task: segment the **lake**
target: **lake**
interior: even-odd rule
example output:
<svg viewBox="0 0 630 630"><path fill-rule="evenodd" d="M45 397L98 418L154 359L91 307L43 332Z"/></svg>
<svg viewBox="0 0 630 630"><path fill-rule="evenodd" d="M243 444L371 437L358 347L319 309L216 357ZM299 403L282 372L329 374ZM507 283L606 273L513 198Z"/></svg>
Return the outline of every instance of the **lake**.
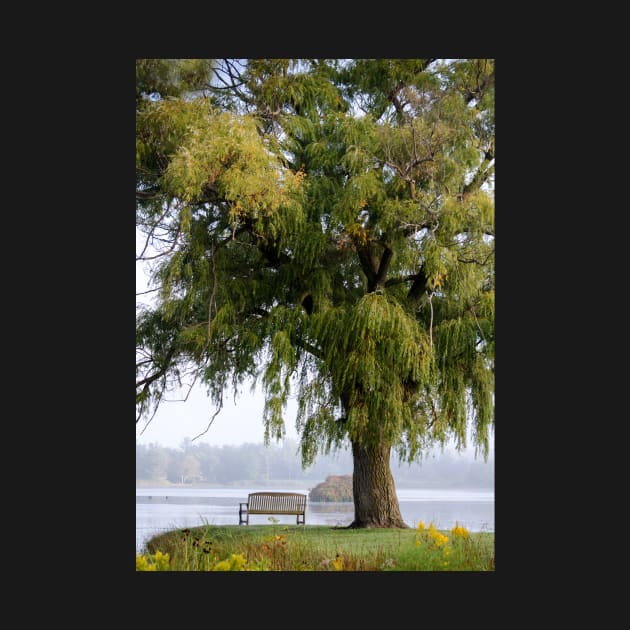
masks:
<svg viewBox="0 0 630 630"><path fill-rule="evenodd" d="M169 530L205 525L239 525L238 511L240 502L246 502L248 494L262 489L220 488L136 488L136 549L137 553L143 552L145 542L155 534ZM410 527L416 527L420 520L428 526L432 521L438 529L451 529L458 522L472 532L494 532L494 490L428 489L396 489L402 517ZM306 525L346 526L352 522L354 514L354 505L350 503L318 503L307 501ZM250 524L271 524L270 517L266 515L250 515ZM275 515L274 519L283 524L296 524L295 516ZM293 489L272 488L274 492L300 492L308 495L308 489Z"/></svg>

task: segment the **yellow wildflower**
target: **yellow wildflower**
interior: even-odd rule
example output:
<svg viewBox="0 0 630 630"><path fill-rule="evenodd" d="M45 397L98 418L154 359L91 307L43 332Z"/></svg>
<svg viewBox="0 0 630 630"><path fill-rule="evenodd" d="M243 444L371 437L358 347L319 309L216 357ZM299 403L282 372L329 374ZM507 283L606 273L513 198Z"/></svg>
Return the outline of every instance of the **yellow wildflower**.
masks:
<svg viewBox="0 0 630 630"><path fill-rule="evenodd" d="M460 526L456 520L456 524L455 526L451 531L454 537L469 538L469 533L467 529L463 526L463 524Z"/></svg>
<svg viewBox="0 0 630 630"><path fill-rule="evenodd" d="M230 571L238 571L243 570L246 563L246 561L242 554L232 554L230 558Z"/></svg>
<svg viewBox="0 0 630 630"><path fill-rule="evenodd" d="M158 550L155 555L148 554L144 555L136 554L136 571L164 571L169 570L169 554L163 554Z"/></svg>
<svg viewBox="0 0 630 630"><path fill-rule="evenodd" d="M168 570L170 559L168 552L164 554L160 551L156 551L156 552L153 558L156 566L156 570Z"/></svg>
<svg viewBox="0 0 630 630"><path fill-rule="evenodd" d="M230 557L223 560L214 565L211 570L216 571L239 571L243 570L246 563L246 561L242 554L231 554Z"/></svg>
<svg viewBox="0 0 630 630"><path fill-rule="evenodd" d="M136 571L142 571L155 570L155 567L151 568L145 556L136 553Z"/></svg>
<svg viewBox="0 0 630 630"><path fill-rule="evenodd" d="M433 539L434 543L438 547L447 543L448 543L448 537L438 532L433 523L431 523L428 532Z"/></svg>

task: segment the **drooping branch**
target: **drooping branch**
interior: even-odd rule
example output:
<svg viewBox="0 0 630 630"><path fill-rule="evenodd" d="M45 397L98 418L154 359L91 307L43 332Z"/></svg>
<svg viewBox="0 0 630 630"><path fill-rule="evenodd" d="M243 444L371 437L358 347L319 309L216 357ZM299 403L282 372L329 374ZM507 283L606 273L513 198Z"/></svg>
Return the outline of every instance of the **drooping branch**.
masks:
<svg viewBox="0 0 630 630"><path fill-rule="evenodd" d="M414 274L406 276L397 278L388 279L383 286L388 287L395 285L413 281L417 278L417 274Z"/></svg>
<svg viewBox="0 0 630 630"><path fill-rule="evenodd" d="M168 250L159 253L153 256L144 256L144 252L146 251L146 244L140 257L136 257L136 261L145 261L152 260L166 256L173 252L177 244L181 229L181 225L178 225L176 233ZM147 243L148 246L148 240Z"/></svg>
<svg viewBox="0 0 630 630"><path fill-rule="evenodd" d="M398 229L402 231L403 236L406 238L412 237L416 234L424 229L433 227L434 221L433 214L427 220L419 223L401 222ZM426 212L429 212L428 208Z"/></svg>
<svg viewBox="0 0 630 630"><path fill-rule="evenodd" d="M175 347L172 347L166 354L164 360L158 367L157 371L150 375L142 379L136 383L136 389L143 386L143 392L147 391L149 386L154 382L167 374L171 361L175 353Z"/></svg>
<svg viewBox="0 0 630 630"><path fill-rule="evenodd" d="M136 293L136 297L150 293L153 293L157 291L161 290L161 287L157 287L153 289L149 289L145 291L139 292Z"/></svg>
<svg viewBox="0 0 630 630"><path fill-rule="evenodd" d="M458 262L462 263L471 264L477 264L483 266L487 264L487 263L494 254L494 250L493 248L483 260L479 260L475 258L457 258Z"/></svg>
<svg viewBox="0 0 630 630"><path fill-rule="evenodd" d="M486 91L494 82L495 77L494 70L488 74L484 74L483 79L481 76L482 72L481 65L481 61L480 59L477 69L476 85L465 89L464 96L466 103L469 103L474 100L478 101L482 98ZM487 63L484 59L484 66L483 70L485 70Z"/></svg>
<svg viewBox="0 0 630 630"><path fill-rule="evenodd" d="M475 174L470 182L463 188L463 196L480 189L483 184L490 178L494 171L494 164L491 163L492 160L484 159L484 161Z"/></svg>
<svg viewBox="0 0 630 630"><path fill-rule="evenodd" d="M158 189L152 190L136 190L136 199L139 201L144 201L153 200L163 196L163 192Z"/></svg>
<svg viewBox="0 0 630 630"><path fill-rule="evenodd" d="M211 426L213 422L222 409L223 407L223 390L221 387L219 398L219 404L216 410L211 417L208 424L204 430L196 436L192 438L191 442L202 436L207 433Z"/></svg>
<svg viewBox="0 0 630 630"><path fill-rule="evenodd" d="M151 227L146 239L144 246L142 251L138 257L136 257L136 260L140 260L144 258L143 257L152 239L155 230L164 218L170 209L168 205L164 211Z"/></svg>
<svg viewBox="0 0 630 630"><path fill-rule="evenodd" d="M211 337L213 317L212 315L213 309L216 316L217 311L216 300L216 293L218 282L216 272L215 258L214 243L212 243L210 256L211 262L210 269L212 276L212 288L208 304L208 316L207 339L206 346L210 341Z"/></svg>
<svg viewBox="0 0 630 630"><path fill-rule="evenodd" d="M315 420L324 419L321 435L328 433L330 414L341 415L337 423L350 422L352 432L363 418L359 404L382 409L381 398L396 394L392 404L400 404L399 380L403 386L403 403L416 409L419 392L434 375L441 378L449 364L431 364L423 342L416 356L394 338L408 332L405 327L384 328L380 344L340 343L345 328L344 311L349 318L366 285L371 292L391 287L391 300L367 296L385 315L379 321L389 322L422 306L422 325L427 324L427 343L438 349L437 322L451 317L450 292L458 289L454 279L440 287L439 305L431 303L434 274L428 268L442 250L453 250L446 260L450 272L454 254L460 263L488 264L492 260L484 233L491 231L491 204L480 198L456 208L452 196L470 192L492 179L494 157L491 106L486 113L486 97L474 108L461 108L461 94L452 109L443 110L440 96L469 89L479 95L488 83L489 66L464 60L465 75L436 68L436 81L415 81L420 65L428 66L434 60L392 61L392 65L366 63L363 77L334 71L324 59L321 73L293 83L274 69L257 68L242 72L238 60L222 60L211 87L218 107L256 116L258 134L265 131L258 118L278 123L285 167L297 171L303 163L309 186L303 225L265 216L233 207L235 193L249 200L249 181L237 179L250 173L234 171L234 194L211 175L191 201L191 230L174 246L181 251L173 294L160 296L176 329L183 329L168 369L162 363L171 340L152 363L137 362L141 410L150 415L154 403L167 400L163 391L180 379L178 369L186 354L215 389L225 374L233 380L257 371L277 330L287 334L276 350L283 367L317 371L318 381L308 390L312 406L327 407ZM329 113L338 111L318 85L329 78L336 90L346 80L350 106L364 96L371 110L385 108L388 119L375 129L361 126L346 135L345 128L353 124L351 115L345 118L341 146L351 141L375 156L364 168L375 169L375 179L356 180L356 194L371 200L374 190L384 197L382 209L372 212L372 202L338 235L337 226L351 218L335 210L339 191L355 194L355 167L339 165L338 146L321 141L320 132L327 133ZM477 169L450 168L465 140L458 128L470 127L470 146L478 150ZM169 248L177 221L167 214L152 234L153 244L163 251ZM468 265L465 289L453 299L458 312L477 284L488 280ZM366 372L384 374L376 396L349 373L356 366ZM490 339L491 324L484 300L477 332ZM298 249L313 229L322 233L322 242L303 253ZM146 232L165 207L157 206L155 215L137 214ZM159 344L165 331L151 337L147 331L147 346ZM424 440L424 426L420 432L409 431L411 443ZM208 410L206 432L216 417L215 409ZM406 361L423 368L396 370ZM338 180L330 187L328 163ZM389 415L378 412L379 423L389 423ZM331 305L334 309L319 320L319 314ZM395 416L407 422L407 410ZM298 252L298 264L292 265L293 251ZM467 227L471 234L460 237L459 232ZM320 351L338 345L336 353ZM397 387L388 387L391 373ZM345 413L338 414L339 396ZM318 203L310 205L310 190ZM218 311L226 316L213 322ZM394 368L383 359L393 357ZM360 308L357 313L371 322ZM147 187L139 197L151 194Z"/></svg>
<svg viewBox="0 0 630 630"><path fill-rule="evenodd" d="M319 359L324 359L324 355L323 351L304 340L300 339L295 340L297 346L315 357Z"/></svg>

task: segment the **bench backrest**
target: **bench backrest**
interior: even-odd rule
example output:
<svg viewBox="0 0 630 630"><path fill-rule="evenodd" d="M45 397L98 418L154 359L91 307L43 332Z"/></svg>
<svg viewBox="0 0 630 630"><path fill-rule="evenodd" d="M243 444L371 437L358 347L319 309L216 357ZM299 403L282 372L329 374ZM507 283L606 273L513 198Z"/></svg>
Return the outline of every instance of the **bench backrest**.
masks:
<svg viewBox="0 0 630 630"><path fill-rule="evenodd" d="M248 509L249 513L254 513L299 514L305 513L307 495L297 493L275 492L257 492L248 495Z"/></svg>

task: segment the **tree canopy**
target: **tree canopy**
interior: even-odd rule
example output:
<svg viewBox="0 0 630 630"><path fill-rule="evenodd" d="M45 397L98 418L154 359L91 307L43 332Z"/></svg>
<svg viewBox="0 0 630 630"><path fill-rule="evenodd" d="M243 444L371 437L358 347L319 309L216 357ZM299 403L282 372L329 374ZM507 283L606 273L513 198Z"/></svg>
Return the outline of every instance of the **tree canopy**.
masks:
<svg viewBox="0 0 630 630"><path fill-rule="evenodd" d="M491 59L272 59L226 60L137 60L136 117L136 224L148 241L139 259L151 258L154 301L137 312L137 420L149 418L166 393L187 378L205 383L211 403L220 410L224 393L251 379L261 381L266 400L263 419L266 441L283 437L288 395L298 397L297 427L304 466L319 453L351 444L354 458L355 526L402 526L389 469L390 449L409 462L435 444L451 439L464 447L469 429L476 448L487 458L494 413L494 65Z"/></svg>

